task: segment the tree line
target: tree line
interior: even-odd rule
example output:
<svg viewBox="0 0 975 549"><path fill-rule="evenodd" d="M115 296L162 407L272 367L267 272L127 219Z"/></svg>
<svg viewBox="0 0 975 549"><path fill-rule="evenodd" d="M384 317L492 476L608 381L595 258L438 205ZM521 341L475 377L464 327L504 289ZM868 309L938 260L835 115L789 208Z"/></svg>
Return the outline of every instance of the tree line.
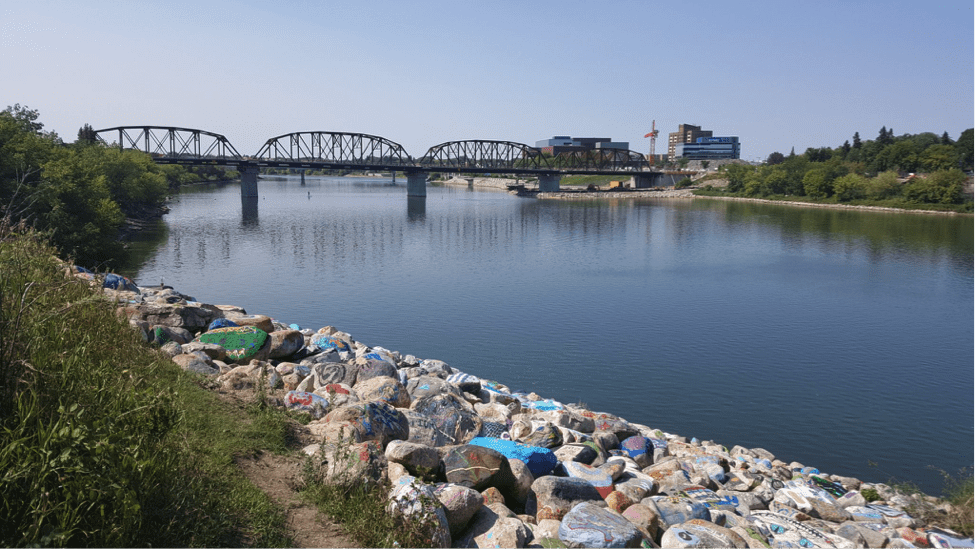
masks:
<svg viewBox="0 0 975 549"><path fill-rule="evenodd" d="M940 136L934 133L908 134L897 136L885 126L881 128L877 139L862 141L858 133L838 147L808 148L803 154L772 152L762 166L731 164L723 166L718 177L728 180L724 193L740 196L763 197L806 197L812 201L869 203L899 207L917 207L921 205L935 205L960 211L972 212L972 200L964 195L963 190L973 166L973 128L963 131L956 142L945 132Z"/></svg>
<svg viewBox="0 0 975 549"><path fill-rule="evenodd" d="M234 176L217 167L192 168L156 165L147 154L133 150L122 150L102 144L89 124L79 129L77 140L68 145L54 132L44 130L37 111L17 104L0 112L0 216L13 222L24 221L47 235L62 257L72 257L76 263L91 268L103 268L124 257L124 244L118 239L126 218L146 218L158 213L167 196L181 185Z"/></svg>

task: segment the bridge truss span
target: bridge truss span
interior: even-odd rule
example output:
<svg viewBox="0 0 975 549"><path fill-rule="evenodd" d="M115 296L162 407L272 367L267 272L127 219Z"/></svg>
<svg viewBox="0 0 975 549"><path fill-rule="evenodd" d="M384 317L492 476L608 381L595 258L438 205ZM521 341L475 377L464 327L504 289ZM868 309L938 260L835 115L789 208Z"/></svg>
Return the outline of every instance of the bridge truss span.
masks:
<svg viewBox="0 0 975 549"><path fill-rule="evenodd" d="M363 168L374 169L417 168L416 163L400 144L378 136L357 133L310 131L290 133L268 139L253 159L257 164L291 167L301 167L311 165L350 169Z"/></svg>
<svg viewBox="0 0 975 549"><path fill-rule="evenodd" d="M243 158L225 136L211 132L197 129L162 126L120 126L95 131L99 140L123 150L128 149L138 150L148 154L158 163L181 163L198 164L207 162L233 165L241 163Z"/></svg>
<svg viewBox="0 0 975 549"><path fill-rule="evenodd" d="M420 165L429 170L436 171L483 171L487 170L499 172L528 172L535 171L550 172L555 171L539 149L518 142L486 140L468 140L447 142L431 147L419 161Z"/></svg>

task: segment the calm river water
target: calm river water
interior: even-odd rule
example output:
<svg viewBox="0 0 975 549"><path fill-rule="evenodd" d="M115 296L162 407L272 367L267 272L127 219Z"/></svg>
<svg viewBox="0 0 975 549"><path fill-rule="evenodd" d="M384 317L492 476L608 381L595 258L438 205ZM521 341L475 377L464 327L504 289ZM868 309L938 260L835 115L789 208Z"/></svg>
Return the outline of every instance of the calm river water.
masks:
<svg viewBox="0 0 975 549"><path fill-rule="evenodd" d="M126 272L142 286L164 283L207 303L232 304L313 330L331 324L365 343L446 362L457 369L566 402L579 402L664 431L724 444L766 448L785 461L796 461L833 473L875 481L912 480L931 494L942 490L938 468L954 473L973 462L973 218L818 209L699 199L572 201L537 200L463 188L429 188L426 200L407 200L403 183L361 178L309 178L303 187L296 178L261 178L257 208L242 208L237 184L199 186L176 197L160 231L141 246L140 256Z"/></svg>

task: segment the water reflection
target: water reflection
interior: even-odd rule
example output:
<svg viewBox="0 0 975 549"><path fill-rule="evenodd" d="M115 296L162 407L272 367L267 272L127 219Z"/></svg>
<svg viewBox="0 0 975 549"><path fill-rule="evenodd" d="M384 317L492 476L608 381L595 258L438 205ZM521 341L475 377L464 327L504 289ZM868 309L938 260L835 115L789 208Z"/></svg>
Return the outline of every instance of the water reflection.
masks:
<svg viewBox="0 0 975 549"><path fill-rule="evenodd" d="M426 197L407 197L407 219L411 222L422 222L426 216Z"/></svg>
<svg viewBox="0 0 975 549"><path fill-rule="evenodd" d="M258 218L258 209L259 197L251 197L241 196L241 226L246 229L254 229L259 225Z"/></svg>

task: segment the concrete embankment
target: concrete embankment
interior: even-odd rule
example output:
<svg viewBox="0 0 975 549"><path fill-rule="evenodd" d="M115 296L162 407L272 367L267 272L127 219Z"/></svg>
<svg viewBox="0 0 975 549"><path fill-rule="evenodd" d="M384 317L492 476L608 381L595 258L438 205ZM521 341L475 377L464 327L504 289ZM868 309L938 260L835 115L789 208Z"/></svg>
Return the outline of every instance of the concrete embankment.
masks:
<svg viewBox="0 0 975 549"><path fill-rule="evenodd" d="M523 547L581 546L756 547L781 546L856 547L907 547L922 544L972 545L953 532L931 528L912 510L945 506L931 497L898 493L889 486L832 474L776 456L761 448L732 447L666 432L613 415L513 390L490 377L490 367L478 364L476 357L461 367L364 343L335 328L305 329L233 306L203 304L170 288L141 288L120 277L105 278L106 293L117 301L131 325L181 367L212 378L210 385L223 392L264 390L278 406L311 415L307 434L320 442L305 447L323 482L339 484L392 481L388 510L423 527L435 547L500 546Z"/></svg>

